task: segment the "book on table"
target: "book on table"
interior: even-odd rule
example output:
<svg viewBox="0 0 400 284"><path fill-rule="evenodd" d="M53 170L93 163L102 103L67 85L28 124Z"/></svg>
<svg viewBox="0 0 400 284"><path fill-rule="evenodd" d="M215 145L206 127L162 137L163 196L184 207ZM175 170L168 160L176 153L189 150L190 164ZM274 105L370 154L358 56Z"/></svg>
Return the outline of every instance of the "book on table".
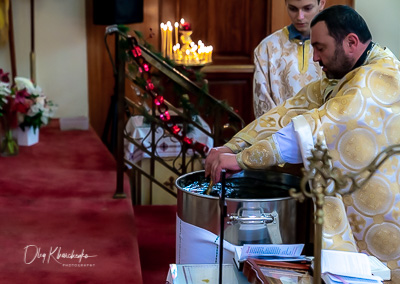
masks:
<svg viewBox="0 0 400 284"><path fill-rule="evenodd" d="M377 284L382 283L383 279L380 276L372 274L370 257L363 253L350 252L331 250L321 250L321 276L326 284L346 283L351 284Z"/></svg>
<svg viewBox="0 0 400 284"><path fill-rule="evenodd" d="M278 245L271 244L267 245L247 245L235 248L235 262L239 269L243 267L243 261L247 267L245 275L251 278L253 272L262 279L259 283L269 283L272 279L289 278L293 281L304 281L301 283L307 283L313 279L307 273L307 266L310 262L310 258L301 255L303 245ZM373 256L368 256L363 253L348 252L331 250L322 250L321 255L321 276L325 283L329 284L334 283L362 284L369 283L382 283L382 280L390 280L391 277L389 268Z"/></svg>
<svg viewBox="0 0 400 284"><path fill-rule="evenodd" d="M239 269L242 267L244 261L249 258L265 260L269 261L292 262L306 261L307 260L305 256L301 255L301 253L304 247L304 244L245 244L242 246L235 246L235 262Z"/></svg>

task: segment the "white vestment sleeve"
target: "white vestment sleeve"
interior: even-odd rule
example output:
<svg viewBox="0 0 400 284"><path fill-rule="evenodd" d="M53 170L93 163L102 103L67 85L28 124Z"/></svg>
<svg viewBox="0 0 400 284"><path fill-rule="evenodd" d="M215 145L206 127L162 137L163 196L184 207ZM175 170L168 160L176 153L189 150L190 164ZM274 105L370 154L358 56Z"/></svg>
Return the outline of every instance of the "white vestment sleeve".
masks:
<svg viewBox="0 0 400 284"><path fill-rule="evenodd" d="M346 214L346 210L343 203L342 197L338 194L334 196L325 196L324 201L324 221L322 237L322 249L328 249L358 252L350 224ZM310 170L308 158L312 156L311 150L313 150L315 143L310 126L304 116L300 115L292 118L294 132L297 133L296 134L304 164L305 170ZM319 140L322 146L326 148L326 141L322 132L318 132L318 138L314 138ZM330 180L325 190L329 191L333 190L334 184ZM312 187L312 182L309 181L310 187Z"/></svg>
<svg viewBox="0 0 400 284"><path fill-rule="evenodd" d="M301 152L295 131L293 127L293 123L292 122L274 134L272 136L279 154L284 162L292 164L298 164L303 162Z"/></svg>
<svg viewBox="0 0 400 284"><path fill-rule="evenodd" d="M311 129L309 124L303 115L300 115L293 118L292 117L293 129L298 142L297 144L300 150L303 162L305 169L309 170L309 165L308 158L312 156L311 150L313 150L315 146L313 137Z"/></svg>

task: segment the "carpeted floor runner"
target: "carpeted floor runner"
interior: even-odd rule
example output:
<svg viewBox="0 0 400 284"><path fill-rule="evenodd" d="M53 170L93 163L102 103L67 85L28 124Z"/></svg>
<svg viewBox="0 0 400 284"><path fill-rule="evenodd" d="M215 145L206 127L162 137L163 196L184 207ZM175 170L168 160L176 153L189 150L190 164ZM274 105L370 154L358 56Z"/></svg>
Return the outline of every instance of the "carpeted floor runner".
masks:
<svg viewBox="0 0 400 284"><path fill-rule="evenodd" d="M169 264L175 263L176 225L176 213L177 207L174 205L147 205L143 206L134 206L136 227L138 231L138 238L142 270L143 280L143 284L148 284L165 283L168 274Z"/></svg>
<svg viewBox="0 0 400 284"><path fill-rule="evenodd" d="M40 130L40 143L29 147L20 147L20 153L14 157L0 157L0 261L0 283L46 284L51 283L143 283L142 278L134 214L129 198L117 200L112 198L115 191L115 161L93 131L60 131L58 121L54 120L51 124ZM125 180L127 193L129 190L128 178Z"/></svg>

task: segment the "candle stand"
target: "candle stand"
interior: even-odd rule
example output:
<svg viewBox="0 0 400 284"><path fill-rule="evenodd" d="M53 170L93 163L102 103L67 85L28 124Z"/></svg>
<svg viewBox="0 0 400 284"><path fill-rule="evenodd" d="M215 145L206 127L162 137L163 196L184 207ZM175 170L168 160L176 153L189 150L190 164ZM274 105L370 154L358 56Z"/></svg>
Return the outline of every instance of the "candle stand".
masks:
<svg viewBox="0 0 400 284"><path fill-rule="evenodd" d="M181 26L175 21L175 44L172 45L173 40L172 31L172 24L168 20L167 24L161 23L161 50L162 56L168 58L173 61L178 65L181 65L193 67L201 67L212 63L212 54L213 46L206 46L200 39L196 45L192 40L191 36L193 32L190 24L183 19L181 19ZM178 39L178 33L179 32L180 36Z"/></svg>
<svg viewBox="0 0 400 284"><path fill-rule="evenodd" d="M358 172L343 174L341 170L331 166L331 159L327 150L319 140L315 147L309 160L309 170L303 170L303 177L300 185L301 191L297 193L296 189L290 189L290 195L302 203L307 198L312 198L315 205L315 214L314 218L315 226L315 230L313 284L321 284L321 260L322 238L322 232L324 220L324 214L323 209L325 196L332 196L336 194L346 195L354 192L363 187L370 179L377 170L386 160L392 156L400 153L400 144L390 146L377 155L375 159L367 166ZM345 190L342 189L350 185L349 189ZM364 177L360 183L360 177Z"/></svg>

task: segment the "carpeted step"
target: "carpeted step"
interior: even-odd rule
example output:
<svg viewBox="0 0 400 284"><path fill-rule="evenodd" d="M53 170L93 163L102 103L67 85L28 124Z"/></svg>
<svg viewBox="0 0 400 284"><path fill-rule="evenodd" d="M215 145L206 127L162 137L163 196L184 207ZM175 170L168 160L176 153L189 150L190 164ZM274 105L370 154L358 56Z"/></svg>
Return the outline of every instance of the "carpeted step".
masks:
<svg viewBox="0 0 400 284"><path fill-rule="evenodd" d="M168 274L169 264L175 263L176 231L176 219L177 205L142 205L140 206L134 206L135 220L135 225L137 230L140 258L142 270L143 283L146 284L161 283L165 283Z"/></svg>

